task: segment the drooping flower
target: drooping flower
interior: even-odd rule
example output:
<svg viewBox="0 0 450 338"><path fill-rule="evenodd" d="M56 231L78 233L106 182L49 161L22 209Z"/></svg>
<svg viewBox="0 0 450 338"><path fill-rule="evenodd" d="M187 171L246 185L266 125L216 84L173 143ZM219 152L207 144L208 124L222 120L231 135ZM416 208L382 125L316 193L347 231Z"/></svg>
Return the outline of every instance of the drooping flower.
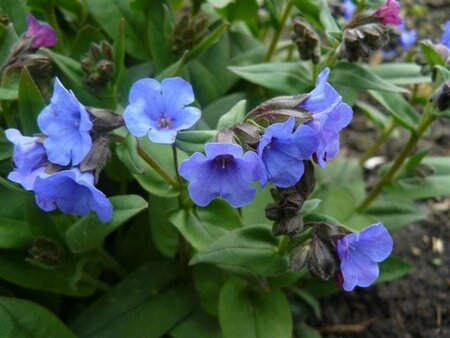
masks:
<svg viewBox="0 0 450 338"><path fill-rule="evenodd" d="M54 89L50 104L43 109L38 117L38 124L41 131L47 135L44 144L49 160L54 163L65 166L70 164L77 165L83 160L91 148L92 142L90 131L93 126L89 114L84 106L77 100L72 91L68 91L56 77Z"/></svg>
<svg viewBox="0 0 450 338"><path fill-rule="evenodd" d="M343 15L346 20L350 20L352 17L357 7L356 6L352 0L342 0Z"/></svg>
<svg viewBox="0 0 450 338"><path fill-rule="evenodd" d="M77 215L83 215L87 214L92 210L96 212L100 220L104 223L110 220L112 216L112 205L105 195L94 186L94 175L90 172L81 172L77 167L72 169L60 171L53 174L40 173L37 178L34 187L37 205L43 210L48 212L58 209L65 213L69 213Z"/></svg>
<svg viewBox="0 0 450 338"><path fill-rule="evenodd" d="M214 199L218 197L222 198L234 207L240 207L252 201L257 190L249 184L251 183L265 179L265 171L264 166L256 153L248 150L245 154L239 145L230 143L206 143L205 148L206 156L200 153L195 153L189 158L182 162L179 168L180 175L189 181L188 191L190 196L195 203L200 206L206 206Z"/></svg>
<svg viewBox="0 0 450 338"><path fill-rule="evenodd" d="M152 142L159 143L170 144L174 143L178 131L192 127L200 118L200 111L198 108L189 106L195 100L192 86L186 81L178 77L164 79L161 83L151 78L142 79L135 82L131 88L129 95L130 104L126 108L124 112L124 118L126 126L133 135L140 137L147 135Z"/></svg>
<svg viewBox="0 0 450 338"><path fill-rule="evenodd" d="M14 146L13 160L16 167L8 176L8 179L12 181L20 184L27 190L33 190L35 180L38 173L43 171L43 166L47 161L45 149L42 143L38 142L39 137L33 137L23 136L19 130L15 129L7 129L5 132L6 137Z"/></svg>
<svg viewBox="0 0 450 338"><path fill-rule="evenodd" d="M373 16L375 16L379 18L383 24L399 25L403 22L399 15L400 9L400 4L395 0L387 0L381 7L377 9Z"/></svg>
<svg viewBox="0 0 450 338"><path fill-rule="evenodd" d="M450 48L450 20L449 20L445 22L444 26L444 30L440 40L442 44L446 46L448 48Z"/></svg>
<svg viewBox="0 0 450 338"><path fill-rule="evenodd" d="M344 290L349 291L353 290L355 286L366 287L370 286L378 278L379 272L378 263L383 261L391 254L393 246L393 241L387 230L381 222L367 227L360 232L346 235L337 241L337 253L340 261L340 265L343 281L342 286Z"/></svg>
<svg viewBox="0 0 450 338"><path fill-rule="evenodd" d="M309 93L309 97L301 103L301 107L307 110L313 114L313 120L305 123L313 128L316 132L319 140L319 144L314 154L314 158L319 165L325 167L325 162L336 157L339 151L339 132L350 123L353 113L351 107L342 102L342 98L338 93L327 81L330 70L326 67L319 75L316 82L316 88Z"/></svg>
<svg viewBox="0 0 450 338"><path fill-rule="evenodd" d="M276 123L269 126L261 138L257 151L264 163L267 170L267 179L262 181L263 186L268 179L276 186L284 188L294 186L302 176L304 172L303 160L308 159L316 151L318 144L318 140L315 129L305 125L300 125L294 132L295 123L295 119L292 115L285 123Z"/></svg>
<svg viewBox="0 0 450 338"><path fill-rule="evenodd" d="M27 19L27 23L28 27L25 33L25 37L32 38L31 47L34 48L47 47L51 47L55 45L57 41L56 31L49 25L47 23L39 22L32 14L28 14Z"/></svg>

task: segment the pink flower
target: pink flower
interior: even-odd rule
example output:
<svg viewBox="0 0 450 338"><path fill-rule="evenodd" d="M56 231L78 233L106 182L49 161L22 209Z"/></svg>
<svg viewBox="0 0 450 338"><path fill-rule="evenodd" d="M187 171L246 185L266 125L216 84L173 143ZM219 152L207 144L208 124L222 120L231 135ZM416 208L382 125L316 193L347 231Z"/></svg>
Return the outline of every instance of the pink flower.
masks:
<svg viewBox="0 0 450 338"><path fill-rule="evenodd" d="M399 15L400 8L400 4L395 0L387 0L385 4L380 7L373 15L379 18L380 18L382 23L385 24L399 25L403 22Z"/></svg>
<svg viewBox="0 0 450 338"><path fill-rule="evenodd" d="M25 37L28 37L32 38L31 48L35 48L46 47L51 47L55 45L57 41L56 32L51 26L46 23L42 23L37 20L32 14L28 14L27 19L28 28L25 33Z"/></svg>

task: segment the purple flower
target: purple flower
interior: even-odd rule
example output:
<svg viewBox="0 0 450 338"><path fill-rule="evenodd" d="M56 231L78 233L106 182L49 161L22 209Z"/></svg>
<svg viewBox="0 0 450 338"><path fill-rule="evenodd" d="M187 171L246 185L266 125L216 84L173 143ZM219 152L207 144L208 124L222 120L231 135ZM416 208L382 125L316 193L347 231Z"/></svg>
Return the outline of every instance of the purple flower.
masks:
<svg viewBox="0 0 450 338"><path fill-rule="evenodd" d="M39 22L32 14L28 14L27 18L27 22L28 26L27 30L25 33L25 37L29 37L32 38L31 47L34 48L47 47L51 47L55 45L57 41L56 32L51 26L46 23Z"/></svg>
<svg viewBox="0 0 450 338"><path fill-rule="evenodd" d="M36 202L41 209L48 212L58 209L65 213L71 213L77 215L83 215L87 214L92 210L96 212L101 222L105 223L111 219L113 209L111 204L105 195L94 186L94 175L90 172L82 172L77 168L73 168L69 170L64 170L50 175L43 173L39 174L36 180L34 188L36 196Z"/></svg>
<svg viewBox="0 0 450 338"><path fill-rule="evenodd" d="M284 188L294 186L302 176L304 172L303 160L308 159L315 151L318 145L318 141L315 130L310 127L305 125L300 125L294 132L295 123L295 119L292 115L286 122L273 124L267 128L259 143L257 151L264 163L267 170L268 177L261 182L264 186L269 179L275 186Z"/></svg>
<svg viewBox="0 0 450 338"><path fill-rule="evenodd" d="M47 161L45 149L42 143L37 142L38 137L31 137L23 136L19 130L13 129L7 129L5 132L6 137L14 146L13 160L16 166L16 168L8 175L8 179L12 181L20 184L27 190L33 190L34 182L38 173L43 171L43 166Z"/></svg>
<svg viewBox="0 0 450 338"><path fill-rule="evenodd" d="M352 17L357 7L356 6L353 2L352 0L342 0L342 5L344 17L346 20L350 20Z"/></svg>
<svg viewBox="0 0 450 338"><path fill-rule="evenodd" d="M252 201L257 190L250 185L250 183L264 179L266 174L262 162L255 152L249 151L244 154L242 149L239 145L230 143L209 143L205 145L206 158L202 153L195 153L189 158L183 161L179 168L180 175L189 181L189 185L188 189L190 196L195 203L200 206L207 206L214 198L221 197L234 207L240 207Z"/></svg>
<svg viewBox="0 0 450 338"><path fill-rule="evenodd" d="M393 246L393 241L387 230L382 223L377 223L369 226L358 233L346 235L337 241L337 253L340 261L340 265L343 281L343 290L348 291L353 290L355 286L366 287L370 286L378 277L379 273L378 263L386 259L391 254Z"/></svg>
<svg viewBox="0 0 450 338"><path fill-rule="evenodd" d="M57 77L54 86L54 92L50 104L43 109L38 117L38 124L42 132L47 135L44 145L49 159L53 163L65 166L70 164L77 165L83 160L91 148L92 142L90 131L93 125L86 109L76 98L72 92L67 90L61 83Z"/></svg>
<svg viewBox="0 0 450 338"><path fill-rule="evenodd" d="M409 31L403 23L399 28L400 32L400 35L399 40L400 44L405 51L409 50L415 43L417 39L417 33L415 29L410 30Z"/></svg>
<svg viewBox="0 0 450 338"><path fill-rule="evenodd" d="M375 16L379 18L383 24L388 25L388 24L395 25L399 25L403 22L399 15L400 9L400 4L395 0L387 0L379 9L378 8L374 14L374 16Z"/></svg>
<svg viewBox="0 0 450 338"><path fill-rule="evenodd" d="M316 87L313 91L309 93L309 97L301 103L301 107L307 110L313 114L313 120L305 123L314 129L318 136L319 144L313 157L320 166L325 167L325 162L336 157L339 151L339 132L350 123L353 113L351 107L342 102L342 98L332 86L327 81L330 70L326 67L319 75L316 82Z"/></svg>
<svg viewBox="0 0 450 338"><path fill-rule="evenodd" d="M126 108L124 112L124 118L126 126L133 135L140 137L147 135L151 141L158 143L171 144L175 142L177 131L190 128L200 119L200 109L193 107L187 107L195 100L192 86L186 81L178 77L173 78L166 78L160 83L153 79L148 78L140 80L134 83L130 90L129 97L130 104Z"/></svg>
<svg viewBox="0 0 450 338"><path fill-rule="evenodd" d="M447 20L444 26L444 30L440 40L442 44L449 48L450 48L450 20Z"/></svg>

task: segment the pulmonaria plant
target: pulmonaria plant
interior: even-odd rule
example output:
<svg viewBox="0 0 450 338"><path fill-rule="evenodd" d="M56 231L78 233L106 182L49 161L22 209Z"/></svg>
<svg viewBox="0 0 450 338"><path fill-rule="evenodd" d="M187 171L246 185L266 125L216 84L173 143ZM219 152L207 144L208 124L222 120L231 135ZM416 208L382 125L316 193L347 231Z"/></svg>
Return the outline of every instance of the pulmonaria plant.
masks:
<svg viewBox="0 0 450 338"><path fill-rule="evenodd" d="M308 98L301 103L301 107L312 113L312 121L306 123L307 126L311 126L316 131L319 142L314 154L314 159L320 166L325 167L327 161L336 157L339 151L339 132L349 124L352 118L353 114L352 108L342 101L342 97L338 93L327 81L330 72L329 68L325 68L319 75L316 82L316 88L309 94Z"/></svg>
<svg viewBox="0 0 450 338"><path fill-rule="evenodd" d="M32 39L31 48L50 47L54 46L57 42L57 38L55 30L48 24L43 22L39 22L32 14L28 14L27 19L27 26L28 24L27 30L25 33L25 37Z"/></svg>
<svg viewBox="0 0 450 338"><path fill-rule="evenodd" d="M353 290L355 286L366 287L370 286L378 278L379 274L378 263L383 261L391 254L393 247L393 241L387 230L381 222L367 227L360 232L346 235L341 238L337 241L337 252L340 262L340 269L342 276L342 286L344 290L349 291Z"/></svg>
<svg viewBox="0 0 450 338"><path fill-rule="evenodd" d="M198 108L189 106L195 99L192 87L188 82L178 77L173 78L166 78L160 83L157 81L149 78L140 80L134 83L130 90L129 97L130 104L126 108L124 112L124 118L126 126L131 133L138 137L147 136L152 141L156 143L170 144L174 143L178 131L190 128L200 119L200 111Z"/></svg>
<svg viewBox="0 0 450 338"><path fill-rule="evenodd" d="M190 196L195 203L200 206L206 206L214 199L218 197L222 198L235 208L248 204L252 201L256 193L256 189L249 183L265 180L266 173L263 165L260 159L256 153L252 151L243 152L240 145L229 143L206 143L205 148L206 156L200 153L196 153L181 163L179 169L180 175L189 181L188 191Z"/></svg>

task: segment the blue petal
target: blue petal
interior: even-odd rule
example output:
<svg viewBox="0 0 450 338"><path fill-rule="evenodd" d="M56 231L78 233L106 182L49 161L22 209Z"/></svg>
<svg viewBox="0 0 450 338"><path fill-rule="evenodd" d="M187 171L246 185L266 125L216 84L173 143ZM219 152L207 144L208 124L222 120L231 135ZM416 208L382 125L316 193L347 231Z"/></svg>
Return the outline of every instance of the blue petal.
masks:
<svg viewBox="0 0 450 338"><path fill-rule="evenodd" d="M327 81L330 70L329 68L325 68L319 75L316 82L316 88L310 92L309 97L303 102L302 102L301 106L310 112L317 113L330 108L330 106L334 106L340 102L342 98L337 92Z"/></svg>
<svg viewBox="0 0 450 338"><path fill-rule="evenodd" d="M443 33L441 37L441 43L445 45L446 47L450 48L450 20L447 20L444 25L444 29Z"/></svg>
<svg viewBox="0 0 450 338"><path fill-rule="evenodd" d="M146 106L146 101L143 99L136 100L126 107L123 115L125 124L127 128L134 136L141 137L147 135L149 130L153 127L155 123L150 114L147 113Z"/></svg>
<svg viewBox="0 0 450 338"><path fill-rule="evenodd" d="M161 83L161 88L163 99L164 105L166 109L177 111L192 103L195 99L192 87L190 83L179 77L165 78Z"/></svg>
<svg viewBox="0 0 450 338"><path fill-rule="evenodd" d="M266 179L267 175L265 167L261 159L254 151L248 151L240 158L235 159L240 169L242 177L248 182L252 182L261 181Z"/></svg>
<svg viewBox="0 0 450 338"><path fill-rule="evenodd" d="M150 129L148 132L148 136L151 141L155 143L166 144L172 144L174 143L176 139L177 131L172 129Z"/></svg>
<svg viewBox="0 0 450 338"><path fill-rule="evenodd" d="M41 167L36 169L29 171L31 170L23 170L17 169L9 173L7 178L11 181L17 183L21 184L24 189L28 191L30 191L34 190L34 186L37 176L44 171L45 167Z"/></svg>
<svg viewBox="0 0 450 338"><path fill-rule="evenodd" d="M263 156L263 160L266 166L268 173L269 179L273 185L284 188L290 187L296 184L303 174L304 172L304 168L303 161L292 157L281 152L275 151L271 151L264 155Z"/></svg>
<svg viewBox="0 0 450 338"><path fill-rule="evenodd" d="M366 287L370 285L378 278L379 272L378 265L375 263L368 257L360 253L356 250L349 248L347 254L346 259L342 260L340 266L344 281L343 286L344 290L351 291L357 285L362 287Z"/></svg>
<svg viewBox="0 0 450 338"><path fill-rule="evenodd" d="M40 143L37 143L38 137L32 137L22 136L19 130L13 129L6 129L5 134L6 138L15 145L14 148L13 160L18 169L19 169L25 173L34 169L38 166L46 161L46 154L44 146Z"/></svg>
<svg viewBox="0 0 450 338"><path fill-rule="evenodd" d="M145 102L150 105L155 104L159 107L163 106L162 105L161 92L161 87L160 83L156 80L149 78L144 78L146 79L141 79L135 82L132 86L129 93L129 99L130 103L135 103L133 102L139 101L143 99L147 101Z"/></svg>
<svg viewBox="0 0 450 338"><path fill-rule="evenodd" d="M289 136L292 134L295 123L295 119L292 115L286 122L280 123L275 123L266 128L265 132L262 136L257 149L259 155L261 156L266 146L271 142L273 137L280 138L284 136Z"/></svg>
<svg viewBox="0 0 450 338"><path fill-rule="evenodd" d="M223 155L226 154L231 155L234 157L240 157L243 155L243 151L241 147L239 145L231 143L210 142L205 145L205 152L208 159L212 159L219 155Z"/></svg>
<svg viewBox="0 0 450 338"><path fill-rule="evenodd" d="M323 126L325 129L333 131L338 132L347 126L348 126L351 121L353 116L353 112L350 106L344 103L340 103L331 111L327 115L326 121Z"/></svg>
<svg viewBox="0 0 450 338"><path fill-rule="evenodd" d="M382 223L378 223L370 226L362 230L359 234L357 245L357 250L363 253L368 256L372 260L376 262L380 262L384 260L391 254L393 247L393 241L389 233Z"/></svg>
<svg viewBox="0 0 450 338"><path fill-rule="evenodd" d="M220 196L231 205L236 208L241 207L249 203L253 200L256 193L256 189L250 186L248 181L246 181L242 175L239 170L231 170L231 168L220 175Z"/></svg>
<svg viewBox="0 0 450 338"><path fill-rule="evenodd" d="M182 130L191 128L200 118L201 116L201 110L195 107L184 107L184 108L177 112L177 113L173 118L173 123L172 128L178 130Z"/></svg>

